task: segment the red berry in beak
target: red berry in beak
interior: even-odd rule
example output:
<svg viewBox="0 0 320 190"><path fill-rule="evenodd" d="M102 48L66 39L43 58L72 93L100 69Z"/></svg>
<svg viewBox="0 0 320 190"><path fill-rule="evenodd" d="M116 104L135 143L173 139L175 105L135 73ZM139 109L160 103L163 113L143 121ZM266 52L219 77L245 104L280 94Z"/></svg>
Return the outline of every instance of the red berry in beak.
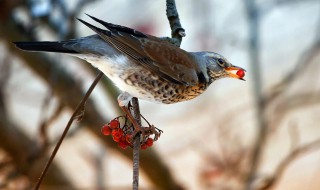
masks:
<svg viewBox="0 0 320 190"><path fill-rule="evenodd" d="M245 71L243 69L239 69L236 73L237 76L238 74L239 78L243 78L245 75Z"/></svg>

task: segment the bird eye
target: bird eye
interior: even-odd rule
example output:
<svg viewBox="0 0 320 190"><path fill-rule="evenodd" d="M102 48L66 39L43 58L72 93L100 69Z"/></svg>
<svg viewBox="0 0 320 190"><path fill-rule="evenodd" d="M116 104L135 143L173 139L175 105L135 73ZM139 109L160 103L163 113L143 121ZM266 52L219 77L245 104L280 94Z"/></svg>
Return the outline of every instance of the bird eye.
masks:
<svg viewBox="0 0 320 190"><path fill-rule="evenodd" d="M220 58L216 61L218 61L218 63L221 67L225 67L225 61L222 59Z"/></svg>

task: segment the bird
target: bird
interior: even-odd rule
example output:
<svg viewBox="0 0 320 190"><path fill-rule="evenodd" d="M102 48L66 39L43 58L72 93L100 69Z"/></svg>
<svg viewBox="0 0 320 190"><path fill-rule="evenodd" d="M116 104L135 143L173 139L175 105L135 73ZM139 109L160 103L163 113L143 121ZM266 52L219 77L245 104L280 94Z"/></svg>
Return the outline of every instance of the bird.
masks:
<svg viewBox="0 0 320 190"><path fill-rule="evenodd" d="M156 37L124 26L109 23L87 14L92 19L103 26L104 28L97 27L81 19L76 18L82 23L91 29L95 34L89 36L62 41L13 42L16 47L26 51L63 53L71 55L87 61L104 73L122 92L117 99L120 106L127 106L132 97L158 103L169 104L181 102L193 99L201 94L215 81L219 79L229 77L243 80L245 70L240 67L232 65L227 59L218 53L205 51L197 52L188 52L174 45L163 38Z"/></svg>

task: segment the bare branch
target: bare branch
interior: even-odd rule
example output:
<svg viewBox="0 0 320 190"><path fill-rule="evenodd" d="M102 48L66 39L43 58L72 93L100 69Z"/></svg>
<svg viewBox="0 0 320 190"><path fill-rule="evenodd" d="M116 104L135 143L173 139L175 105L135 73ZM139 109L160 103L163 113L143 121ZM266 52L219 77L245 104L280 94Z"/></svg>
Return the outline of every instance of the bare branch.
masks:
<svg viewBox="0 0 320 190"><path fill-rule="evenodd" d="M182 41L182 37L184 37L186 36L185 31L182 27L180 21L176 6L175 0L166 0L166 11L167 17L169 21L171 30L171 35L173 40L170 42L172 43L179 47Z"/></svg>
<svg viewBox="0 0 320 190"><path fill-rule="evenodd" d="M140 153L139 155L140 147L140 135L136 135L133 140L133 190L138 190L139 184L139 169ZM138 99L134 97L131 101L132 103L132 115L140 127L141 125L141 121L139 104Z"/></svg>
<svg viewBox="0 0 320 190"><path fill-rule="evenodd" d="M46 115L46 111L50 102L52 95L53 95L51 90L46 96L45 99L42 104L41 113L42 113L41 120L39 128L39 133L40 141L39 139L42 149L39 153L40 154L45 153L46 150L49 145L49 139L47 133L47 129L54 120L58 118L63 109L63 107L60 103L53 114L47 119L45 115Z"/></svg>
<svg viewBox="0 0 320 190"><path fill-rule="evenodd" d="M2 107L3 104L0 103L0 137L1 141L0 145L1 149L5 150L11 159L11 163L14 164L15 170L15 176L23 175L28 177L30 181L34 181L34 179L38 177L41 165L47 158L47 156L39 157L37 153L39 147L36 146L37 142L33 139L30 138L21 131L20 132L19 127L14 124L10 121L5 113L5 107ZM59 185L66 186L72 190L72 184L60 169L54 162L51 167L51 170L48 174L48 180L44 181L45 185ZM2 101L0 96L0 102Z"/></svg>
<svg viewBox="0 0 320 190"><path fill-rule="evenodd" d="M46 174L50 166L64 139L73 122L77 117L79 113L80 112L81 112L84 107L85 104L91 93L101 78L102 78L103 74L104 73L100 72L86 93L84 97L78 105L74 112L70 118L60 138L51 155L36 185L34 189L36 190L39 189L40 186L42 181Z"/></svg>

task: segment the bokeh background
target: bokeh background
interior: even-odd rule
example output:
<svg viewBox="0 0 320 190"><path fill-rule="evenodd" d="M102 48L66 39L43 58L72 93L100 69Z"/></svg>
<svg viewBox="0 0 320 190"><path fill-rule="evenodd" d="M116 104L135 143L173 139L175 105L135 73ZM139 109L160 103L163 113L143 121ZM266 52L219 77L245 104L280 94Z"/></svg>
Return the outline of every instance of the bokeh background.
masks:
<svg viewBox="0 0 320 190"><path fill-rule="evenodd" d="M196 0L176 0L181 23L187 34L180 47L188 51L212 51L222 54L233 64L247 69L246 82L232 79L225 79L214 82L204 94L191 101L170 105L160 105L140 100L141 113L153 124L165 132L151 149L141 152L141 170L140 183L141 189L208 189L221 190L264 189L316 190L320 189L320 79L320 0ZM80 18L91 22L86 13L106 21L127 26L157 36L170 36L171 32L166 15L166 1L149 0L1 0L0 5L0 189L27 189L34 185L74 109L98 72L86 62L65 55L23 52L15 48L11 41L62 40L94 34L74 18ZM131 189L132 171L131 149L123 150L109 137L101 136L100 129L102 125L120 114L116 99L119 92L105 76L94 91L86 106L83 119L73 125L40 189Z"/></svg>

